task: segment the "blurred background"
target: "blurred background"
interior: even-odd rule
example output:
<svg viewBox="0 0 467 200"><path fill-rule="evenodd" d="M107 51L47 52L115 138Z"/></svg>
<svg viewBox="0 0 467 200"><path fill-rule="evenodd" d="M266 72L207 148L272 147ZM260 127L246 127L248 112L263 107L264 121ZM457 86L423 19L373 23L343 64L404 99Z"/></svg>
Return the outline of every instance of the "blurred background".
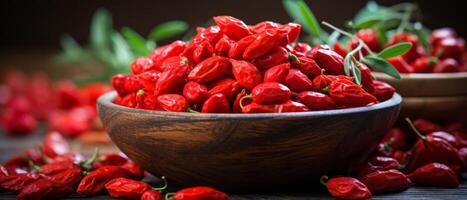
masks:
<svg viewBox="0 0 467 200"><path fill-rule="evenodd" d="M209 20L211 16L227 14L237 17L251 24L264 20L274 20L280 22L291 21L279 0L238 0L234 1L226 0L172 1L163 1L147 0L133 1L115 0L111 1L97 0L89 0L71 1L51 0L47 1L39 0L26 1L22 0L1 0L0 5L0 26L2 30L0 34L1 66L12 64L20 65L25 64L38 65L27 61L11 62L11 58L4 56L18 53L38 50L42 53L52 52L59 49L59 39L64 33L68 33L80 43L87 43L91 18L96 9L103 7L108 9L113 16L114 26L117 30L124 26L130 26L142 35L147 35L153 26L168 20L184 20L191 26L201 25ZM440 25L453 27L461 36L465 37L467 33L466 21L465 7L458 4L463 1L433 1L420 0L415 1L421 9L423 16L422 22L429 28L439 28ZM366 0L341 1L335 0L306 0L308 4L318 18L341 26L366 4ZM392 5L404 1L394 0L381 0L377 3L384 5Z"/></svg>

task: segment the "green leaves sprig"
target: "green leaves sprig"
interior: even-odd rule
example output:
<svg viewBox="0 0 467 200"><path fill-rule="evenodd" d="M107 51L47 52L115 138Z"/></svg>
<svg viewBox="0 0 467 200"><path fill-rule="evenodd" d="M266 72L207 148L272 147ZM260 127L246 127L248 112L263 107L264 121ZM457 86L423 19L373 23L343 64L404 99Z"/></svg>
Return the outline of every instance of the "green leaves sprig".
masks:
<svg viewBox="0 0 467 200"><path fill-rule="evenodd" d="M297 22L301 24L306 32L308 32L312 37L310 42L314 44L320 44L324 43L329 36L326 32L322 30L317 19L311 10L303 0L283 0L283 5L288 14Z"/></svg>
<svg viewBox="0 0 467 200"><path fill-rule="evenodd" d="M378 34L378 38L382 45L386 44L389 38L391 38L395 33L408 32L417 35L420 42L426 50L429 50L429 37L430 31L417 21L418 8L416 4L410 3L403 3L388 7L380 5L373 1L369 1L367 5L356 14L349 24L350 24L351 28L355 30L370 28L374 30ZM415 19L415 23L410 21Z"/></svg>
<svg viewBox="0 0 467 200"><path fill-rule="evenodd" d="M324 21L323 24L337 32L352 39L358 40L358 46L352 50L345 56L344 61L344 71L347 76L353 76L357 84L361 85L361 73L357 66L363 63L367 65L372 69L380 71L389 75L395 78L400 79L400 75L398 71L389 63L384 59L395 57L403 54L408 51L411 47L411 43L399 43L384 49L379 53L377 54L371 51L371 49L360 39L349 33L330 24ZM363 50L369 55L363 56ZM355 58L357 54L359 59Z"/></svg>
<svg viewBox="0 0 467 200"><path fill-rule="evenodd" d="M378 57L385 59L386 59L398 56L403 54L410 50L411 46L412 46L411 43L405 42L401 42L403 43L398 43L384 49L378 53Z"/></svg>
<svg viewBox="0 0 467 200"><path fill-rule="evenodd" d="M89 78L85 80L75 80L80 83L93 82L99 80L104 81L108 81L113 74L118 73L128 73L131 62L138 57L148 54L157 47L157 42L172 37L179 35L187 31L188 27L187 23L180 21L170 21L154 27L147 38L145 38L129 27L123 27L120 32L113 28L112 17L110 13L105 9L100 8L96 11L92 18L89 37L90 43L84 46L80 46L71 36L65 35L61 38L60 43L63 51L56 57L56 61L68 63L97 63L104 66L103 74Z"/></svg>

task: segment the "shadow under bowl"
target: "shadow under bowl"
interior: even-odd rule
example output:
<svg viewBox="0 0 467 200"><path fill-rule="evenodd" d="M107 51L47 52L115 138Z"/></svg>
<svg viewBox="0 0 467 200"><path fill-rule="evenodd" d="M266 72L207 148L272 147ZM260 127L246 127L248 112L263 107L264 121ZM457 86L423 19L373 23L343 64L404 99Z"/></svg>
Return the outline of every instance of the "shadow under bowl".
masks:
<svg viewBox="0 0 467 200"><path fill-rule="evenodd" d="M335 110L292 113L254 114L204 114L165 112L127 108L113 103L116 93L112 92L102 96L98 101L98 107L101 119L113 142L130 158L146 170L156 175L163 176L183 186L206 185L228 191L242 192L263 190L293 185L304 181L315 182L323 175L333 173L344 172L351 162L362 160L374 149L381 138L394 124L399 114L401 98L397 93L389 100L372 106Z"/></svg>

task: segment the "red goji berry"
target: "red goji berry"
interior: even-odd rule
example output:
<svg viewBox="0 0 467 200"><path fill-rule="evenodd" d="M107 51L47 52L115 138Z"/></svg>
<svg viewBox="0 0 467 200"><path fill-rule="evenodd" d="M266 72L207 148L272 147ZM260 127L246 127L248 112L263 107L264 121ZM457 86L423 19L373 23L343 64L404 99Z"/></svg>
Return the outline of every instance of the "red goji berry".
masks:
<svg viewBox="0 0 467 200"><path fill-rule="evenodd" d="M179 55L185 50L186 46L185 42L178 40L173 42L172 43L158 48L152 52L149 56L154 62L154 66L157 67L161 65L165 59L166 59L170 57L177 56Z"/></svg>
<svg viewBox="0 0 467 200"><path fill-rule="evenodd" d="M395 57L387 59L388 62L393 66L401 73L413 73L414 71L413 67L408 64L404 59L402 56L399 56Z"/></svg>
<svg viewBox="0 0 467 200"><path fill-rule="evenodd" d="M214 52L214 48L213 47L208 41L204 41L195 48L197 49L194 49L192 58L195 63L198 63L212 56Z"/></svg>
<svg viewBox="0 0 467 200"><path fill-rule="evenodd" d="M155 85L154 91L154 95L157 96L168 93L173 92L178 89L180 88L180 86L184 81L188 74L189 70L189 65L186 63L178 67L170 68L169 68L163 71L160 76Z"/></svg>
<svg viewBox="0 0 467 200"><path fill-rule="evenodd" d="M312 89L312 81L304 74L301 71L297 69L290 69L288 74L286 77L284 82L286 86L290 88L292 91L297 92L308 91Z"/></svg>
<svg viewBox="0 0 467 200"><path fill-rule="evenodd" d="M286 78L289 73L290 68L290 64L288 63L284 63L270 68L265 71L264 74L263 78L264 82L275 82L284 84Z"/></svg>
<svg viewBox="0 0 467 200"><path fill-rule="evenodd" d="M144 57L144 56L136 59L130 66L130 68L133 74L138 74L142 73L146 71L152 70L154 67L154 63L152 59L148 57Z"/></svg>
<svg viewBox="0 0 467 200"><path fill-rule="evenodd" d="M63 198L70 195L74 192L74 189L66 185L61 184L49 179L44 178L40 178L40 179L30 184L23 188L17 197L17 199L21 200L32 199L54 199Z"/></svg>
<svg viewBox="0 0 467 200"><path fill-rule="evenodd" d="M310 54L311 58L315 60L321 68L324 68L328 74L337 75L342 75L346 72L344 72L344 67L343 63L344 59L342 56L331 50L327 47L319 46L312 49Z"/></svg>
<svg viewBox="0 0 467 200"><path fill-rule="evenodd" d="M0 188L6 191L10 192L19 193L23 188L39 179L41 176L38 174L28 173L24 173L26 174L11 174L8 176L0 177Z"/></svg>
<svg viewBox="0 0 467 200"><path fill-rule="evenodd" d="M326 110L338 108L335 102L328 96L324 94L318 92L308 91L307 91L299 93L296 97L296 101L303 104L307 106L310 111Z"/></svg>
<svg viewBox="0 0 467 200"><path fill-rule="evenodd" d="M288 54L287 50L284 47L278 46L273 48L273 49L263 56L253 60L252 64L260 69L264 70L277 65L288 62Z"/></svg>
<svg viewBox="0 0 467 200"><path fill-rule="evenodd" d="M228 53L229 58L238 59L242 59L243 57L243 55L247 47L256 40L256 35L252 35L245 37L238 41L232 44L232 45Z"/></svg>
<svg viewBox="0 0 467 200"><path fill-rule="evenodd" d="M247 25L242 21L236 18L229 16L218 16L213 18L217 26L219 26L222 32L228 36L233 38L237 40L239 40L251 34L251 33Z"/></svg>
<svg viewBox="0 0 467 200"><path fill-rule="evenodd" d="M380 102L387 100L391 98L395 92L395 88L390 85L386 83L381 81L373 80L372 85L372 89L371 94L375 96Z"/></svg>
<svg viewBox="0 0 467 200"><path fill-rule="evenodd" d="M247 60L258 58L264 55L268 52L273 48L277 46L284 45L288 42L287 33L278 29L270 29L258 34L256 34L254 41L250 43L243 53L243 58Z"/></svg>
<svg viewBox="0 0 467 200"><path fill-rule="evenodd" d="M441 163L431 163L420 167L420 168L416 169L413 173L409 174L409 178L418 185L426 186L449 187L456 187L460 184L456 174L451 170L451 168Z"/></svg>
<svg viewBox="0 0 467 200"><path fill-rule="evenodd" d="M310 80L317 76L321 75L322 73L322 71L318 64L312 59L307 57L301 56L297 58L299 62L291 62L293 63L293 67L298 69L307 76Z"/></svg>
<svg viewBox="0 0 467 200"><path fill-rule="evenodd" d="M254 102L260 104L278 104L283 103L290 99L291 95L291 93L290 89L286 87L286 86L279 83L273 82L265 82L267 83L262 83L253 88L251 95L252 95L253 101Z"/></svg>
<svg viewBox="0 0 467 200"><path fill-rule="evenodd" d="M215 80L221 78L226 75L231 68L231 64L228 58L223 57L219 56L214 56L212 57L207 59L197 64L193 69L188 75L188 79L189 81L193 81L201 83L203 83Z"/></svg>
<svg viewBox="0 0 467 200"><path fill-rule="evenodd" d="M329 88L328 88L332 81L339 79L345 79L350 81L354 81L353 77L346 76L340 75L336 76L330 75L320 75L316 77L315 77L312 82L313 86L312 90L317 92L324 93L328 93Z"/></svg>
<svg viewBox="0 0 467 200"><path fill-rule="evenodd" d="M69 144L66 140L60 133L53 131L49 132L45 135L42 148L45 155L51 158L55 158L56 156L65 154L70 152L70 148Z"/></svg>
<svg viewBox="0 0 467 200"><path fill-rule="evenodd" d="M410 151L411 155L408 162L405 167L404 170L408 172L411 172L417 168L428 163L437 162L445 164L454 165L460 165L462 162L459 157L457 148L456 149L446 140L428 135L429 136L423 136L408 119L407 119L414 132L420 137Z"/></svg>
<svg viewBox="0 0 467 200"><path fill-rule="evenodd" d="M264 21L257 24L250 28L250 30L254 33L258 33L265 32L263 31L270 29L277 28L281 25L280 24L270 21Z"/></svg>
<svg viewBox="0 0 467 200"><path fill-rule="evenodd" d="M405 175L397 170L392 169L385 171L376 171L372 173L368 174L364 176L360 179L362 183L366 185L373 194L379 193L396 192L405 190L409 188L412 184L409 178Z"/></svg>
<svg viewBox="0 0 467 200"><path fill-rule="evenodd" d="M449 38L456 38L457 36L456 32L451 28L445 28L447 27L443 28L442 28L434 30L431 32L430 43L433 45L431 46L436 46L442 39Z"/></svg>
<svg viewBox="0 0 467 200"><path fill-rule="evenodd" d="M122 168L130 172L132 176L130 177L135 180L140 180L143 176L144 172L137 164L132 162L128 162L128 163L121 165L121 169Z"/></svg>
<svg viewBox="0 0 467 200"><path fill-rule="evenodd" d="M117 178L110 181L105 184L105 187L109 194L111 198L119 198L126 199L139 200L145 191L149 190L150 186L146 183L129 179L125 178Z"/></svg>
<svg viewBox="0 0 467 200"><path fill-rule="evenodd" d="M439 125L431 121L424 119L417 119L413 121L413 124L417 130L421 132L421 133L425 135L431 133L431 132L442 131L442 127Z"/></svg>
<svg viewBox="0 0 467 200"><path fill-rule="evenodd" d="M332 178L327 181L327 183L322 182L327 188L328 192L334 197L340 198L343 199L369 199L373 196L372 195L370 191L363 183L356 179L349 177L335 177L337 178ZM328 177L323 177L326 178Z"/></svg>
<svg viewBox="0 0 467 200"><path fill-rule="evenodd" d="M209 187L199 186L197 187L186 188L176 192L173 197L173 200L177 200L198 199L209 199L222 200L226 200L229 198L226 194L222 192Z"/></svg>
<svg viewBox="0 0 467 200"><path fill-rule="evenodd" d="M82 174L82 170L78 168L69 168L55 174L50 177L50 180L61 185L67 186L73 189L74 189L77 187L81 180L83 176Z"/></svg>
<svg viewBox="0 0 467 200"><path fill-rule="evenodd" d="M188 102L193 103L200 103L207 99L209 94L208 91L207 87L198 83L194 82L189 82L185 84L183 91L183 95L187 100Z"/></svg>
<svg viewBox="0 0 467 200"><path fill-rule="evenodd" d="M252 64L250 62L244 61L231 60L232 66L232 71L239 85L248 89L251 90L256 86L262 82L262 79L261 72Z"/></svg>
<svg viewBox="0 0 467 200"><path fill-rule="evenodd" d="M252 102L251 99L241 99L244 97L248 95L245 89L242 89L237 95L234 101L234 103L232 107L232 112L235 113L241 113L242 111L242 106L245 106L251 103ZM240 100L242 104L241 106L240 104Z"/></svg>
<svg viewBox="0 0 467 200"><path fill-rule="evenodd" d="M392 128L387 132L381 142L386 144L393 150L404 150L407 146L407 141L405 133L400 129L398 128Z"/></svg>
<svg viewBox="0 0 467 200"><path fill-rule="evenodd" d="M376 103L377 101L376 97L375 97L364 90L353 82L343 79L338 79L331 82L329 86L329 95L338 105L348 107L353 107L364 106L372 103Z"/></svg>
<svg viewBox="0 0 467 200"><path fill-rule="evenodd" d="M228 56L229 51L232 47L234 45L235 41L231 39L227 36L224 36L217 42L214 48L214 53L219 56Z"/></svg>
<svg viewBox="0 0 467 200"><path fill-rule="evenodd" d="M345 57L346 56L348 52L347 49L344 48L340 43L336 42L335 42L333 46L333 50L337 53L343 57Z"/></svg>
<svg viewBox="0 0 467 200"><path fill-rule="evenodd" d="M141 200L162 200L164 199L161 193L158 191L150 189L150 190L145 191L142 195L141 198Z"/></svg>
<svg viewBox="0 0 467 200"><path fill-rule="evenodd" d="M224 79L219 80L212 82L209 86L210 90L209 88L208 96L211 96L218 93L222 93L230 102L231 97L236 94L240 88L238 82L233 79L227 78Z"/></svg>
<svg viewBox="0 0 467 200"><path fill-rule="evenodd" d="M298 37L301 31L301 25L296 23L287 23L289 24L285 24L278 27L278 29L282 30L286 32L287 32L288 42L289 43L291 43L295 41Z"/></svg>
<svg viewBox="0 0 467 200"><path fill-rule="evenodd" d="M105 184L111 180L121 177L127 178L131 176L130 172L118 166L104 166L88 173L81 181L77 189L77 193L82 195L89 196L96 195L103 192L105 187Z"/></svg>
<svg viewBox="0 0 467 200"><path fill-rule="evenodd" d="M428 73L433 72L434 66L438 63L438 59L435 57L422 57L415 59L411 64L412 68L413 66L414 73Z"/></svg>
<svg viewBox="0 0 467 200"><path fill-rule="evenodd" d="M103 166L110 166L108 165L115 166L120 166L128 162L128 159L125 157L117 153L106 153L104 154L100 154L96 161L96 162L93 163L93 167L95 168L99 168Z"/></svg>
<svg viewBox="0 0 467 200"><path fill-rule="evenodd" d="M440 62L436 64L433 70L434 73L448 73L459 72L459 64L455 59L451 58L447 58L440 61Z"/></svg>
<svg viewBox="0 0 467 200"><path fill-rule="evenodd" d="M123 97L129 94L136 92L141 89L143 88L143 86L140 82L138 77L134 75L123 75L119 74L112 77L112 85L119 95L119 96Z"/></svg>
<svg viewBox="0 0 467 200"><path fill-rule="evenodd" d="M176 94L165 94L157 97L157 101L156 108L157 109L165 111L180 112L185 112L188 107L188 101L183 96Z"/></svg>
<svg viewBox="0 0 467 200"><path fill-rule="evenodd" d="M292 101L289 100L284 103L280 104L278 110L279 113L286 112L305 112L310 110L303 104L298 102Z"/></svg>
<svg viewBox="0 0 467 200"><path fill-rule="evenodd" d="M200 112L207 113L229 113L230 111L230 105L227 99L224 94L220 93L218 93L209 97L204 103L202 107L202 111Z"/></svg>

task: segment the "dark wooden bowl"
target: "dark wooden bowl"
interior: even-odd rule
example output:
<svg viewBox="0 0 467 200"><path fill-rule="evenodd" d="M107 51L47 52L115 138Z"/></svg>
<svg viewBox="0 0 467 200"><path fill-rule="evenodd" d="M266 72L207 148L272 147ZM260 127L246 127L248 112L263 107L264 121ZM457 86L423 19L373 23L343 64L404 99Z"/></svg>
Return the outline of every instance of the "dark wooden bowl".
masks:
<svg viewBox="0 0 467 200"><path fill-rule="evenodd" d="M401 98L397 93L389 100L372 106L337 110L294 113L258 114L203 114L164 112L126 108L113 103L116 93L107 93L98 100L99 113L105 127L113 141L127 156L153 174L166 176L170 180L185 186L196 185L206 185L229 191L254 191L286 186L301 182L316 183L321 175L345 170L350 162L360 160L365 157L372 151L386 131L396 122L400 108Z"/></svg>

